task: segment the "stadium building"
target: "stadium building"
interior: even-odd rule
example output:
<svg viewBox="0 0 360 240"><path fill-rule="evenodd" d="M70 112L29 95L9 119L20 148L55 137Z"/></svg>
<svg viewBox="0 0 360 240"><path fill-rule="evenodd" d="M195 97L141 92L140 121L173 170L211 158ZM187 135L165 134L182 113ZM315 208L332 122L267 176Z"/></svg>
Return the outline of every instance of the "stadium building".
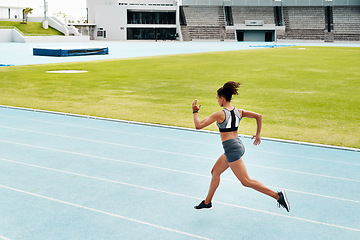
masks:
<svg viewBox="0 0 360 240"><path fill-rule="evenodd" d="M360 41L360 0L355 0L87 0L88 22L92 27L90 34L91 39L100 40L177 40L184 41L203 40L226 41L275 41L279 39L292 40L318 40L331 42L336 41Z"/></svg>

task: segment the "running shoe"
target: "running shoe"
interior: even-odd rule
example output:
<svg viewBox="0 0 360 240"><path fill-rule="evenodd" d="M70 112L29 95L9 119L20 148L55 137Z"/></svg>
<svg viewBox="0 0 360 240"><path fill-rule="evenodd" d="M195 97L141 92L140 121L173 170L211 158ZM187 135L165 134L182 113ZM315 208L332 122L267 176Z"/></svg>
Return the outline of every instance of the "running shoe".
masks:
<svg viewBox="0 0 360 240"><path fill-rule="evenodd" d="M210 209L212 207L212 203L210 202L209 204L205 204L205 200L203 200L198 206L194 206L195 209L204 209L202 208Z"/></svg>
<svg viewBox="0 0 360 240"><path fill-rule="evenodd" d="M278 192L279 197L280 197L278 201L278 206L280 209L280 205L281 206L287 210L289 213L290 209L290 205L288 201L286 196L285 191L282 191Z"/></svg>

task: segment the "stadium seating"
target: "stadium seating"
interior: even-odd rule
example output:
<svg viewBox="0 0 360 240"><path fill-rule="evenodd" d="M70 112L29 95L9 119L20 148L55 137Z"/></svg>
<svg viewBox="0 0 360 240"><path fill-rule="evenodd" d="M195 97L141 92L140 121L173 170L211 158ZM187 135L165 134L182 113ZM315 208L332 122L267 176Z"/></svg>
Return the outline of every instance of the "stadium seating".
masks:
<svg viewBox="0 0 360 240"><path fill-rule="evenodd" d="M272 7L247 7L233 6L232 9L233 20L234 24L244 24L246 20L263 20L265 25L266 24L275 24L274 17L274 11Z"/></svg>
<svg viewBox="0 0 360 240"><path fill-rule="evenodd" d="M225 22L223 8L218 6L210 7L189 7L183 7L185 18L186 18L187 26L182 28L182 32L184 40L193 40L197 39L210 40L212 39L217 40L223 40L225 37Z"/></svg>
<svg viewBox="0 0 360 240"><path fill-rule="evenodd" d="M325 11L323 7L284 7L283 14L284 12L284 18L286 29L285 34L282 38L289 39L312 40L324 40L325 20Z"/></svg>
<svg viewBox="0 0 360 240"><path fill-rule="evenodd" d="M304 40L339 41L343 40L348 41L360 41L360 7L355 6L351 7L334 6L332 10L332 23L333 29L330 28L326 21L326 10L324 6L314 7L305 6L299 7L283 6L282 14L285 25L285 31L284 35L277 35L278 39ZM182 30L183 40L188 41L197 39L212 40L227 40L225 39L235 40L235 28L225 30L225 19L223 6L184 6L183 9L187 25L181 26ZM262 21L266 24L271 24L275 25L274 7L251 7L231 6L232 15L232 19L235 26L239 24L245 24L245 21L252 20Z"/></svg>
<svg viewBox="0 0 360 240"><path fill-rule="evenodd" d="M360 7L334 7L333 11L334 33L334 39L337 40L356 41L360 41Z"/></svg>

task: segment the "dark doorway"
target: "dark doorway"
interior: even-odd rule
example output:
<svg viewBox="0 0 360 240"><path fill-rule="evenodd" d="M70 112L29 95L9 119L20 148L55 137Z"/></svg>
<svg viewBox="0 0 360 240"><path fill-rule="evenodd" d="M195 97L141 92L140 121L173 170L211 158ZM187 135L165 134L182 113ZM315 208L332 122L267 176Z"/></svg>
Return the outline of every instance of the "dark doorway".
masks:
<svg viewBox="0 0 360 240"><path fill-rule="evenodd" d="M268 31L266 32L265 33L265 42L272 42L273 40L273 32Z"/></svg>
<svg viewBox="0 0 360 240"><path fill-rule="evenodd" d="M244 31L236 31L237 39L237 41L244 41Z"/></svg>

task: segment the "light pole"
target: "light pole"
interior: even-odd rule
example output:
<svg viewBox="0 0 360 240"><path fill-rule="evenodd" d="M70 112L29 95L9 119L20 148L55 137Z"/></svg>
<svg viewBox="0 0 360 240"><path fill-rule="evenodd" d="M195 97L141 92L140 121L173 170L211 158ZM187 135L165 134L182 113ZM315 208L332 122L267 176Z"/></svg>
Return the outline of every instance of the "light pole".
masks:
<svg viewBox="0 0 360 240"><path fill-rule="evenodd" d="M46 19L46 1L44 0L44 22Z"/></svg>
<svg viewBox="0 0 360 240"><path fill-rule="evenodd" d="M47 0L44 0L44 19L42 25L44 29L48 29L48 22L46 17L46 13L48 9L48 2L45 1Z"/></svg>

